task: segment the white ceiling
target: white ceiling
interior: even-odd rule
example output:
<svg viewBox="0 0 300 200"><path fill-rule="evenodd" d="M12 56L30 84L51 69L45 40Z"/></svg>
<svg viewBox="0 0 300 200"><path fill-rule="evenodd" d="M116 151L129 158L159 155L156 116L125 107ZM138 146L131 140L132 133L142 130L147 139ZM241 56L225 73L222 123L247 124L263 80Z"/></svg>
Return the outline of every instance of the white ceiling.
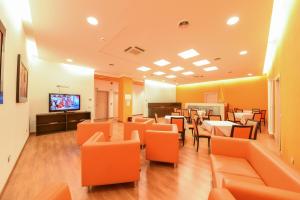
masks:
<svg viewBox="0 0 300 200"><path fill-rule="evenodd" d="M55 62L64 62L68 58L72 58L75 64L94 67L97 73L114 76L128 76L141 81L144 75L151 79L165 80L171 83L189 83L248 76L248 72L254 75L261 75L263 67L272 8L272 0L159 0L42 0L30 0L32 19L32 25L40 57ZM191 63L201 59L207 59L212 62L209 66L218 66L220 70L212 72L206 72L200 67L196 67ZM179 57L178 53L192 48L200 52L199 56L185 60ZM188 71L194 71L195 75L187 76L181 75L181 71L174 73L168 69L178 65L184 67ZM130 46L137 46L145 50L143 54L136 55L128 54L123 51ZM159 70L166 73L166 75L175 74L178 78L170 80L160 76L151 76L152 73ZM240 22L234 26L228 26L226 22L229 17L235 15L240 17ZM86 21L87 16L95 16L99 21L99 26L90 26ZM163 58L171 62L169 66L161 67L155 66L153 62ZM190 24L189 28L181 29L177 27L180 20L188 20ZM153 69L147 72L140 72L135 69L140 66L147 66ZM240 50L247 50L248 54L244 56L239 55ZM218 57L222 59L218 61L213 60ZM115 66L108 66L111 62Z"/></svg>

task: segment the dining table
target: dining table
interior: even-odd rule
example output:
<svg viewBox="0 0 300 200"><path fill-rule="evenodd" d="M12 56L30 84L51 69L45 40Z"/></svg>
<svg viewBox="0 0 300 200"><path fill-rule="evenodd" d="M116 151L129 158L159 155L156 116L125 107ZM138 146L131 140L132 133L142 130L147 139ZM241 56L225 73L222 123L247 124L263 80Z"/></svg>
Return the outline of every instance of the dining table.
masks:
<svg viewBox="0 0 300 200"><path fill-rule="evenodd" d="M212 134L215 135L230 137L231 133L232 126L234 125L238 125L238 124L233 122L227 121L218 121L208 120L204 120L202 126L205 129Z"/></svg>
<svg viewBox="0 0 300 200"><path fill-rule="evenodd" d="M236 120L239 120L242 124L246 124L246 123L248 119L252 119L253 117L253 113L245 112L238 112L234 113Z"/></svg>

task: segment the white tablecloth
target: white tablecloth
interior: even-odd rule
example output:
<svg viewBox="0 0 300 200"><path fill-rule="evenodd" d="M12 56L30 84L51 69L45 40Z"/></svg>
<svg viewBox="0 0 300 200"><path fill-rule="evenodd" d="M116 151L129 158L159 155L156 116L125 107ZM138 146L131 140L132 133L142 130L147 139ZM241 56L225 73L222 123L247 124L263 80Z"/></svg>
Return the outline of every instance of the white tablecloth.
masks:
<svg viewBox="0 0 300 200"><path fill-rule="evenodd" d="M183 117L185 116L176 116L166 115L165 118L166 123L170 123L171 117L175 118L184 118L184 124L186 132L187 131L189 131L189 128L188 123L186 119L186 118Z"/></svg>
<svg viewBox="0 0 300 200"><path fill-rule="evenodd" d="M199 116L203 116L202 117L206 115L206 111L204 110L198 110L197 112Z"/></svg>
<svg viewBox="0 0 300 200"><path fill-rule="evenodd" d="M231 133L232 124L233 125L238 125L238 124L228 121L212 121L206 120L203 122L203 126L205 129L213 134L215 134L215 129L216 127L221 130L224 135L229 137Z"/></svg>
<svg viewBox="0 0 300 200"><path fill-rule="evenodd" d="M233 113L235 114L235 118L238 120L240 120L242 124L245 124L248 119L252 119L253 118L253 114L252 113L238 112L237 113Z"/></svg>

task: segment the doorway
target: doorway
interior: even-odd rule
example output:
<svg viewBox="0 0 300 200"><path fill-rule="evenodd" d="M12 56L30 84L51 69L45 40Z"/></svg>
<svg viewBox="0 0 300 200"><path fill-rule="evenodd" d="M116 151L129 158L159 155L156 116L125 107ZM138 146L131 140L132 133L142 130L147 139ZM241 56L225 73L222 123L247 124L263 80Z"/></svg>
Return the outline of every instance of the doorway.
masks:
<svg viewBox="0 0 300 200"><path fill-rule="evenodd" d="M97 90L96 97L96 105L95 118L98 119L107 119L108 117L108 105L109 93L110 92L106 91Z"/></svg>

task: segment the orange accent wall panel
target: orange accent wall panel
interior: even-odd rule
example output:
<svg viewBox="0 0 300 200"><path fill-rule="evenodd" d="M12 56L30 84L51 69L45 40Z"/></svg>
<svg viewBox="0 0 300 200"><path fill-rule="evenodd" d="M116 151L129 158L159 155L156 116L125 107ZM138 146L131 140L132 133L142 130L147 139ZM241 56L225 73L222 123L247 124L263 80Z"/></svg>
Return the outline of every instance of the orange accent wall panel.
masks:
<svg viewBox="0 0 300 200"><path fill-rule="evenodd" d="M132 89L133 82L131 78L126 77L122 77L120 78L119 87L119 107L118 105L119 121L125 122L126 120L127 122L127 117L132 115L132 97L133 87ZM130 100L129 98L130 95Z"/></svg>

